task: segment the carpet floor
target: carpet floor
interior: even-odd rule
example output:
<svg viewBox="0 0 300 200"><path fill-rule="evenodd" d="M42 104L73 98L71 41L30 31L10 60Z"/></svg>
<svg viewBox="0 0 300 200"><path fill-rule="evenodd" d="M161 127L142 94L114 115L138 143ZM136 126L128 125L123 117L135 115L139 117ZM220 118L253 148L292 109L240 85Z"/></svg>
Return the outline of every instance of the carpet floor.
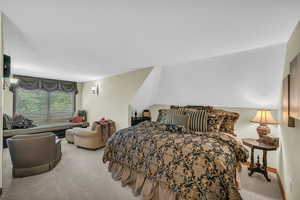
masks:
<svg viewBox="0 0 300 200"><path fill-rule="evenodd" d="M62 146L63 157L61 161L54 169L49 172L34 176L23 178L12 178L11 173L11 163L8 148L4 149L3 158L3 193L0 199L7 200L135 200L140 198L133 196L130 188L121 186L120 182L114 181L107 169L107 165L102 163L103 150L91 151L78 148L71 144L66 143L63 139ZM271 182L267 182L261 174L255 174L248 178L246 166L242 168L241 177L242 188L240 192L244 200L277 200L282 199L277 179L275 174L270 173Z"/></svg>

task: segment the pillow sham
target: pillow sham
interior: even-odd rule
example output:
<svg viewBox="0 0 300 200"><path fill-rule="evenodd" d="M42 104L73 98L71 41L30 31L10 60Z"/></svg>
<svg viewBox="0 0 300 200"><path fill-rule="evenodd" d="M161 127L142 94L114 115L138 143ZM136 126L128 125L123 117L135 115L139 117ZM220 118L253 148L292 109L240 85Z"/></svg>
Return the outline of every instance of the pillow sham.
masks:
<svg viewBox="0 0 300 200"><path fill-rule="evenodd" d="M235 124L239 118L240 115L239 114L234 112L230 112L218 109L215 109L210 112L213 114L219 115L223 116L223 120L220 127L219 132L222 132L234 135L235 136L237 135L234 132L235 128Z"/></svg>
<svg viewBox="0 0 300 200"><path fill-rule="evenodd" d="M213 107L211 106L196 106L192 105L182 106L171 105L170 108L176 110L181 110L179 109L186 111L186 112L190 111L194 111L195 112L199 110L205 110L209 111L213 110Z"/></svg>
<svg viewBox="0 0 300 200"><path fill-rule="evenodd" d="M208 128L208 132L219 132L221 126L224 118L224 116L210 113L208 115L208 122L207 120Z"/></svg>
<svg viewBox="0 0 300 200"><path fill-rule="evenodd" d="M208 112L205 110L200 110L196 112L188 112L188 129L191 130L201 132L207 132L208 130L208 122L207 124L208 118Z"/></svg>

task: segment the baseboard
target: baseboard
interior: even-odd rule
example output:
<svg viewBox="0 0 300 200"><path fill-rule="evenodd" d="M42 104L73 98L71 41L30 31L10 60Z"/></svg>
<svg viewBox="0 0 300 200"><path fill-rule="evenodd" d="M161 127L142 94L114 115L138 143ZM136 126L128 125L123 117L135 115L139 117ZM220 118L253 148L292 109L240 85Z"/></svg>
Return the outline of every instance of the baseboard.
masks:
<svg viewBox="0 0 300 200"><path fill-rule="evenodd" d="M278 172L276 172L276 174L278 181L279 185L282 195L283 200L287 200L286 194L284 188L284 187L281 180L280 176Z"/></svg>
<svg viewBox="0 0 300 200"><path fill-rule="evenodd" d="M276 168L268 167L267 166L267 171L273 173L275 173L277 178L280 189L282 196L283 200L287 200L286 194L284 188L280 177L278 172ZM242 164L246 166L250 166L250 162L243 162Z"/></svg>

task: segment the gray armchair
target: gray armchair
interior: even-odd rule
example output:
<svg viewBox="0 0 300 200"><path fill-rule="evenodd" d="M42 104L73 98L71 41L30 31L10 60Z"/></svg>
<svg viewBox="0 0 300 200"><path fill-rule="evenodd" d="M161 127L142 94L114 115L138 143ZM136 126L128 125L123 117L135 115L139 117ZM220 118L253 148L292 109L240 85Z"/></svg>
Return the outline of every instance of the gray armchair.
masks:
<svg viewBox="0 0 300 200"><path fill-rule="evenodd" d="M61 145L60 140L56 138L55 134L51 133L39 133L41 134L23 135L19 135L12 137L7 140L7 143L9 150L13 167L12 171L13 177L22 177L29 176L42 173L50 170L55 167L60 160L62 155L61 150Z"/></svg>

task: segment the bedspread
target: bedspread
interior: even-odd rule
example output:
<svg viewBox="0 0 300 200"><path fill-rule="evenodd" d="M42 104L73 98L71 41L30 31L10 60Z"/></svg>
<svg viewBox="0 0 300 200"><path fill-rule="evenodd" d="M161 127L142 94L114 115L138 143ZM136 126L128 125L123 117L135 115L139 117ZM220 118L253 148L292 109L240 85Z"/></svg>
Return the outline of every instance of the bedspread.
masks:
<svg viewBox="0 0 300 200"><path fill-rule="evenodd" d="M169 192L168 199L203 199L207 200L224 199L242 199L236 186L235 181L236 169L239 163L247 160L248 156L248 152L239 141L232 136L222 133L213 133L209 132L205 133L189 131L184 129L178 130L157 122L152 122L146 121L135 126L120 130L113 135L108 141L103 158L103 162L110 162L109 168L113 173L115 179L122 179L123 185L133 185L134 192L136 195L140 194L144 186L149 188L144 188L145 199L164 199L163 193ZM147 197L146 193L150 194Z"/></svg>

